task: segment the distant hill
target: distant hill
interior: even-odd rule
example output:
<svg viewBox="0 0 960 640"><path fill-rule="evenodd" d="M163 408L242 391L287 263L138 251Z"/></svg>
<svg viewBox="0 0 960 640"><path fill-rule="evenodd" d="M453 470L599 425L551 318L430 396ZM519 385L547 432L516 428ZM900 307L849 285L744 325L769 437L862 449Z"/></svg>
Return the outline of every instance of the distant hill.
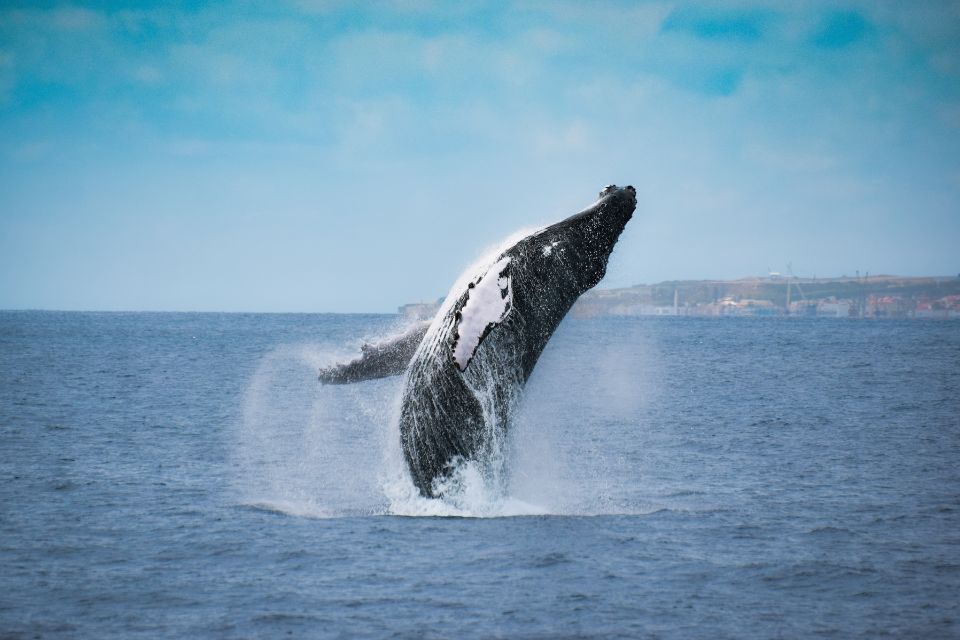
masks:
<svg viewBox="0 0 960 640"><path fill-rule="evenodd" d="M960 276L928 277L909 277L882 275L863 277L807 278L773 275L735 280L678 280L614 289L594 289L581 296L570 313L576 317L651 315L801 315L901 317L960 317ZM397 310L401 315L421 319L433 317L439 307L440 301L404 305Z"/></svg>
<svg viewBox="0 0 960 640"><path fill-rule="evenodd" d="M668 281L647 285L643 284L621 289L596 289L583 295L573 309L576 316L615 315L673 315L668 311L675 308L678 315L700 309L703 315L723 315L712 311L711 305L725 305L732 308L748 306L754 309L786 310L789 304L791 311L810 309L819 304L843 302L849 305L852 314L866 315L872 305L874 315L880 315L876 310L883 307L886 315L907 315L918 306L960 295L960 277L910 277L879 275L867 277L803 278L781 276L724 280ZM662 309L663 314L650 310Z"/></svg>

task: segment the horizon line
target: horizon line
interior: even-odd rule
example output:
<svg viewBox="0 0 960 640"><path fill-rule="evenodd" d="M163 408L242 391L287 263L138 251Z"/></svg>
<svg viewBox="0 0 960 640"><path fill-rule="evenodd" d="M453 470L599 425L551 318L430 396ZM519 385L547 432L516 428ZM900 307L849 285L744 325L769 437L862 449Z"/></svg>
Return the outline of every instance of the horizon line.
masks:
<svg viewBox="0 0 960 640"><path fill-rule="evenodd" d="M56 313L151 314L203 314L266 315L365 315L376 316L401 315L400 308L407 305L432 304L443 300L445 296L430 300L422 300L403 303L393 311L357 311L277 310L257 311L251 310L175 309L78 309L37 307L21 308L0 308L0 313L28 313L33 312ZM600 290L608 291L625 290L639 287L660 285L668 283L699 282L736 282L752 280L816 280L820 281L835 280L860 280L876 278L934 280L960 278L960 272L956 275L918 276L883 274L852 276L801 276L772 272L765 276L747 276L731 279L704 278L698 279L665 280L654 283L638 283L623 287L606 287L599 285L585 293Z"/></svg>

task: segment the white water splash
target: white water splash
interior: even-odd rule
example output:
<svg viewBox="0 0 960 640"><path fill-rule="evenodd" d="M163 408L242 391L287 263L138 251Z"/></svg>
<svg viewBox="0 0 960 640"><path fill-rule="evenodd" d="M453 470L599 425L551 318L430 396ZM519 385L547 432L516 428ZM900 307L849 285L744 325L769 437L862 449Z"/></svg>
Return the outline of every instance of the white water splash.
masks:
<svg viewBox="0 0 960 640"><path fill-rule="evenodd" d="M332 361L330 353L315 345L281 346L263 357L245 393L242 418L238 427L232 463L238 472L234 486L239 503L252 508L300 517L322 518L367 515L444 516L482 517L544 513L542 509L496 495L485 487L480 472L470 464L453 475L444 490L448 498L443 500L423 498L411 481L400 447L396 416L400 392L400 378L392 378L355 385L321 386L315 381L315 369Z"/></svg>
<svg viewBox="0 0 960 640"><path fill-rule="evenodd" d="M242 504L297 515L325 517L383 512L385 500L380 493L376 474L382 465L382 441L385 435L378 426L387 423L389 403L382 400L396 393L398 380L393 378L367 383L361 387L350 385L334 387L319 385L315 374L320 366L343 358L345 354L324 349L317 345L288 345L277 348L263 357L244 395L242 417L238 427L233 463L239 471L235 489Z"/></svg>
<svg viewBox="0 0 960 640"><path fill-rule="evenodd" d="M247 507L301 517L321 518L372 515L464 517L497 517L547 514L546 508L506 495L498 483L490 483L475 461L460 464L438 489L445 495L442 499L425 499L412 483L401 449L398 425L401 379L397 377L343 386L320 386L315 379L316 369L349 355L320 345L284 345L263 356L244 394L242 417L238 426L232 464L237 471L234 486L238 502Z"/></svg>
<svg viewBox="0 0 960 640"><path fill-rule="evenodd" d="M503 494L496 488L489 486L477 462L469 461L458 464L449 476L435 483L435 488L442 498L423 498L408 477L397 478L395 482L385 485L384 490L390 500L389 513L393 515L411 516L460 517L505 517L529 515L545 515L549 513L546 509Z"/></svg>
<svg viewBox="0 0 960 640"><path fill-rule="evenodd" d="M263 356L244 394L242 418L237 428L233 457L237 501L247 507L299 517L322 518L379 515L451 517L498 517L544 515L594 515L606 513L649 513L663 507L662 501L623 500L623 496L637 491L628 485L632 474L619 452L596 442L604 433L572 421L573 408L587 405L594 414L625 418L646 391L637 387L638 372L613 366L608 360L617 353L617 344L591 346L592 361L582 362L583 353L546 351L528 390L528 396L507 435L490 457L487 468L475 461L461 462L437 488L443 498L425 499L413 485L401 448L398 420L403 379L396 377L348 385L323 386L316 382L316 369L354 355L339 348L317 344L283 345ZM560 391L553 382L570 375L571 358L581 357L576 366L592 370L591 385ZM635 386L600 379L601 371L613 371L618 379L626 375Z"/></svg>

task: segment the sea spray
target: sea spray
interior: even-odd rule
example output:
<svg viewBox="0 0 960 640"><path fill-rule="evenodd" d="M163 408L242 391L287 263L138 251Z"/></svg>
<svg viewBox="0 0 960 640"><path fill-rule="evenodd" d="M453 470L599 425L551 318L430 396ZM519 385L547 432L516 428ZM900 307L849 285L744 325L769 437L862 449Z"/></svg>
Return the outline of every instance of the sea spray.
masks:
<svg viewBox="0 0 960 640"><path fill-rule="evenodd" d="M314 381L317 364L331 361L330 351L319 345L289 345L278 347L263 356L244 395L243 406L234 455L235 465L239 472L235 487L240 502L302 515L357 515L382 512L385 500L378 490L378 471L381 467L382 435L378 426L386 423L389 411L384 400L396 394L397 379L387 379L359 387L322 387Z"/></svg>
<svg viewBox="0 0 960 640"><path fill-rule="evenodd" d="M424 499L414 487L401 451L397 420L403 379L396 377L343 386L322 386L315 381L316 368L350 356L342 344L307 343L278 346L261 357L243 395L242 410L233 445L234 487L238 503L297 516L324 517L375 515L490 517L514 515L593 515L607 513L646 513L679 502L658 486L656 465L670 463L612 446L608 441L631 441L628 431L639 428L618 418L625 413L636 415L659 393L655 377L659 353L636 323L625 323L619 335L593 337L588 323L580 321L572 332L567 324L561 326L519 400L510 430L491 434L489 448L478 461L461 462L443 482L441 499ZM393 324L352 342L352 347L400 332L404 327ZM575 371L590 384L559 388L554 383ZM645 357L625 360L618 355L624 340ZM639 473L650 478L647 487L628 484ZM637 471L638 459L651 466L648 472Z"/></svg>
<svg viewBox="0 0 960 640"><path fill-rule="evenodd" d="M444 499L428 499L421 496L411 481L400 447L397 419L402 378L392 378L352 385L334 387L317 385L311 374L319 366L342 356L341 350L322 344L281 345L262 356L244 394L242 412L233 453L233 465L237 472L234 483L237 502L251 507L301 517L335 517L384 514L414 516L487 517L546 514L544 507L511 497L506 493L504 447L502 437L481 463L471 462L460 464L443 484Z"/></svg>

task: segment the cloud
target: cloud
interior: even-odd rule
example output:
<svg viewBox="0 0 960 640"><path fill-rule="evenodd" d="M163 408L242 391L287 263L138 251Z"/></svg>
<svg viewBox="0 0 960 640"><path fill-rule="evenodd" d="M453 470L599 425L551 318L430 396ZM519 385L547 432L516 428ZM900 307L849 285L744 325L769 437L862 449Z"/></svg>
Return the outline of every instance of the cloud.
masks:
<svg viewBox="0 0 960 640"><path fill-rule="evenodd" d="M434 0L375 0L365 3L371 12L382 15L387 14L422 14L426 15L449 14L462 14L470 11L470 3L461 3L465 6L457 7L458 3L450 3ZM330 14L360 8L357 3L346 0L292 0L291 5L306 14Z"/></svg>
<svg viewBox="0 0 960 640"><path fill-rule="evenodd" d="M162 72L155 66L147 64L143 64L136 67L132 73L132 77L137 81L145 85L158 85L162 83L164 79Z"/></svg>
<svg viewBox="0 0 960 640"><path fill-rule="evenodd" d="M813 35L811 42L819 47L827 49L840 49L845 48L863 39L871 30L871 25L861 14L855 11L838 11L830 14L826 17L817 32Z"/></svg>
<svg viewBox="0 0 960 640"><path fill-rule="evenodd" d="M58 29L69 31L79 31L99 28L105 26L107 22L103 15L99 13L89 9L77 7L60 7L50 11L48 15L49 22Z"/></svg>
<svg viewBox="0 0 960 640"><path fill-rule="evenodd" d="M699 87L704 94L719 96L729 96L735 93L739 87L743 76L743 69L717 69L708 71L699 78L700 82Z"/></svg>
<svg viewBox="0 0 960 640"><path fill-rule="evenodd" d="M748 149L746 155L749 160L763 167L777 169L785 173L822 173L836 169L839 165L839 161L835 154L821 149L827 148L827 144L820 144L821 151L769 146L751 145Z"/></svg>
<svg viewBox="0 0 960 640"><path fill-rule="evenodd" d="M208 152L213 148L213 144L207 140L197 139L177 139L170 141L164 145L171 154L178 156L195 156L204 154Z"/></svg>
<svg viewBox="0 0 960 640"><path fill-rule="evenodd" d="M14 58L12 53L0 51L0 108L10 101L12 92L15 82L15 71Z"/></svg>
<svg viewBox="0 0 960 640"><path fill-rule="evenodd" d="M708 40L730 40L746 42L754 42L760 40L772 18L772 14L755 10L750 11L708 6L686 6L675 10L665 19L660 30L665 33L675 32L684 33Z"/></svg>
<svg viewBox="0 0 960 640"><path fill-rule="evenodd" d="M581 120L555 126L547 126L541 125L532 131L532 137L534 149L545 157L551 157L555 158L560 154L565 155L576 152L590 151L595 149L599 135L585 122Z"/></svg>
<svg viewBox="0 0 960 640"><path fill-rule="evenodd" d="M53 148L53 144L48 140L35 140L33 141L25 142L18 145L12 152L12 157L17 161L23 163L35 162L43 159L49 155Z"/></svg>
<svg viewBox="0 0 960 640"><path fill-rule="evenodd" d="M941 105L938 111L938 114L942 122L947 126L951 128L960 130L960 101L950 103Z"/></svg>
<svg viewBox="0 0 960 640"><path fill-rule="evenodd" d="M653 1L638 3L631 2L627 3L598 0L587 3L577 0L563 0L547 3L535 1L517 2L518 13L536 16L538 24L551 24L569 33L579 33L585 35L596 43L600 42L599 33L605 38L645 39L656 35L665 19L673 9L675 3L671 1Z"/></svg>

